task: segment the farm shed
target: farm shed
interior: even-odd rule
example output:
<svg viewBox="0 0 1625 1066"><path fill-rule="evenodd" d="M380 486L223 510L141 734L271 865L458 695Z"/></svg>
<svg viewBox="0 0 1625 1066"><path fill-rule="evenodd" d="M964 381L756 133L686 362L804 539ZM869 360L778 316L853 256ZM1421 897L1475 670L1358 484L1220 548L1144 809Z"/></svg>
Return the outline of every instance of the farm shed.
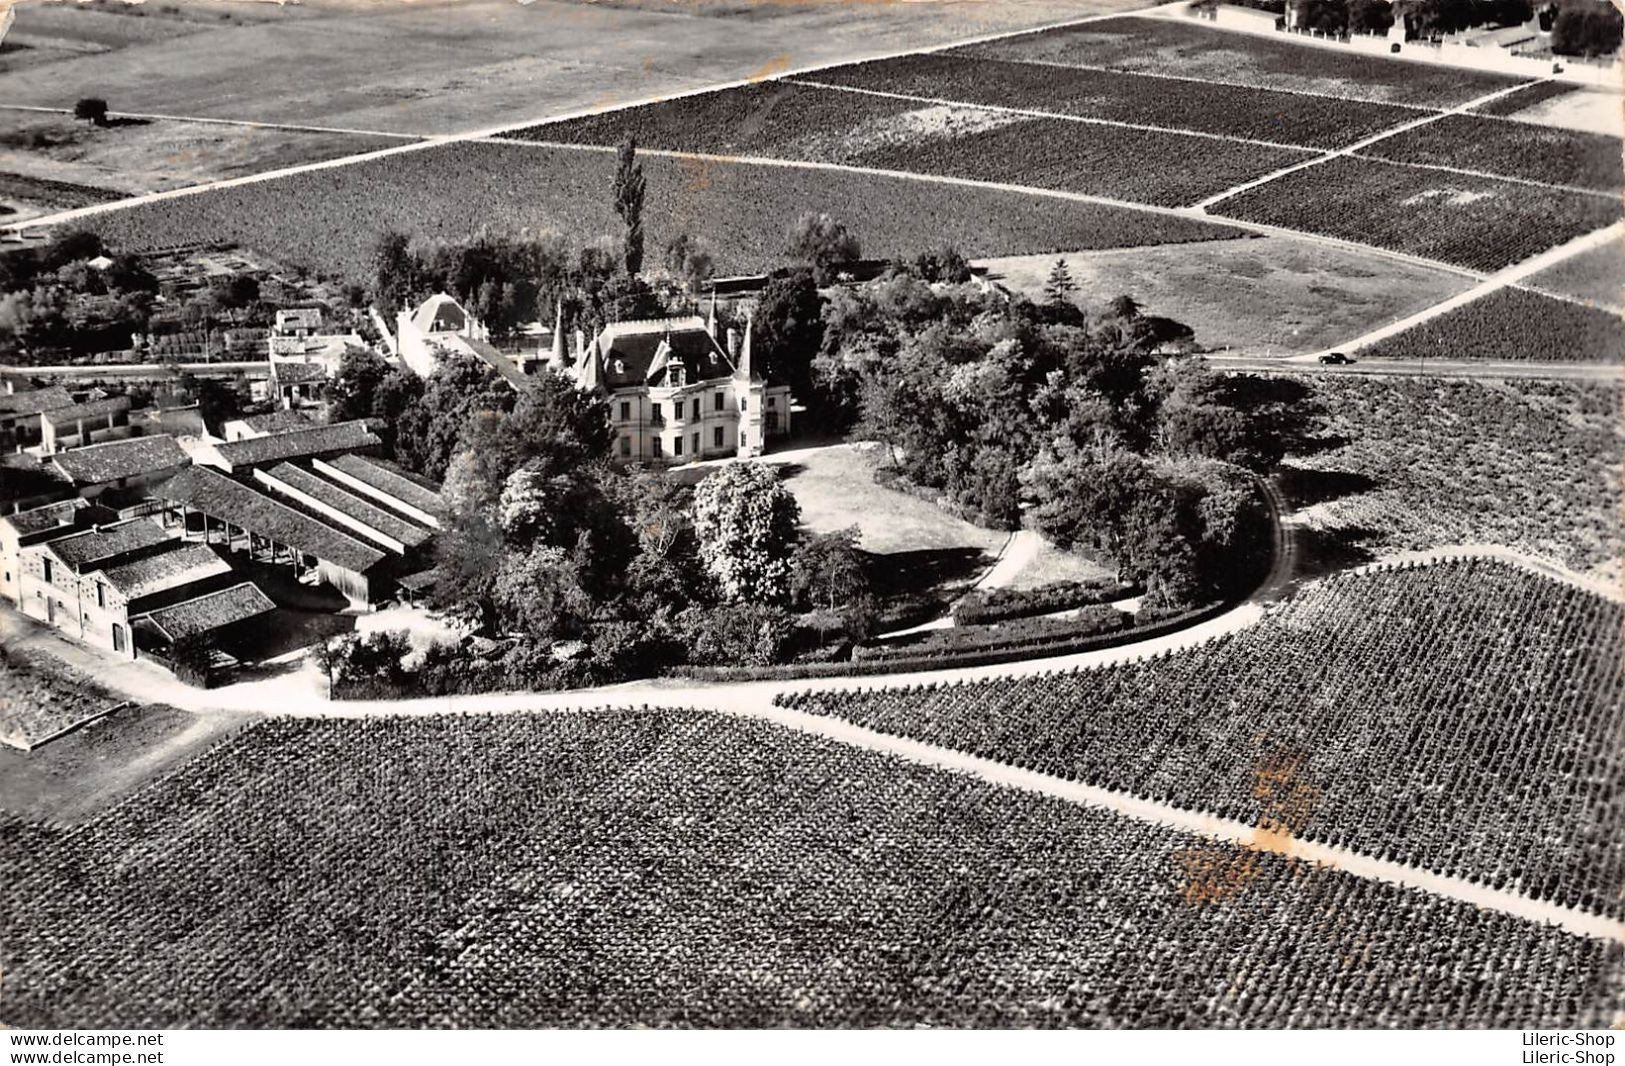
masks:
<svg viewBox="0 0 1625 1066"><path fill-rule="evenodd" d="M232 568L212 550L204 545L173 543L167 550L91 572L81 577L81 623L79 636L132 659L137 653L131 633L132 620L140 614L219 587L232 576Z"/></svg>
<svg viewBox="0 0 1625 1066"><path fill-rule="evenodd" d="M172 476L189 465L190 459L172 436L158 435L150 437L139 437L78 448L54 454L50 461L54 468L73 485L79 495L93 499L104 490L149 486Z"/></svg>
<svg viewBox="0 0 1625 1066"><path fill-rule="evenodd" d="M442 529L442 520L448 513L448 507L438 487L423 479L413 477L389 463L357 455L347 455L330 460L318 460L313 463L314 469L353 490L434 529Z"/></svg>
<svg viewBox="0 0 1625 1066"><path fill-rule="evenodd" d="M45 411L71 406L74 402L72 396L58 385L42 389L0 394L0 449L13 450L31 446L40 443L42 432L41 416Z"/></svg>
<svg viewBox="0 0 1625 1066"><path fill-rule="evenodd" d="M133 620L143 651L154 651L160 656L177 642L194 637L208 635L219 647L228 648L243 631L248 623L275 610L275 604L256 586L248 581L143 614Z"/></svg>
<svg viewBox="0 0 1625 1066"><path fill-rule="evenodd" d="M299 410L283 409L267 413L250 416L241 419L226 421L222 428L222 434L228 442L264 436L313 427L311 419Z"/></svg>
<svg viewBox="0 0 1625 1066"><path fill-rule="evenodd" d="M110 396L43 412L41 416L41 449L43 454L49 455L70 449L129 437L133 431L130 425L131 400L126 396Z"/></svg>
<svg viewBox="0 0 1625 1066"><path fill-rule="evenodd" d="M228 473L241 473L258 466L270 466L290 460L332 456L380 446L381 442L362 419L328 425L321 425L220 443L198 454L198 461L216 467Z"/></svg>
<svg viewBox="0 0 1625 1066"><path fill-rule="evenodd" d="M351 532L357 533L399 555L421 548L432 538L432 532L357 496L334 483L289 463L282 463L270 470L256 469L253 476L260 483Z"/></svg>
<svg viewBox="0 0 1625 1066"><path fill-rule="evenodd" d="M105 595L84 579L89 573L163 553L176 543L156 522L144 518L124 521L48 540L21 550L17 591L20 608L28 615L84 640L105 635L111 647L127 634L105 632L91 612L106 610Z"/></svg>
<svg viewBox="0 0 1625 1066"><path fill-rule="evenodd" d="M221 544L229 551L246 551L251 559L290 564L298 579L311 574L344 594L355 606L370 607L381 594L386 553L208 467L192 467L173 478L155 493L164 502L164 523L178 523L183 540L192 536L191 520L195 514L203 542Z"/></svg>
<svg viewBox="0 0 1625 1066"><path fill-rule="evenodd" d="M75 497L0 517L0 594L20 607L20 553L22 548L60 537L92 525L104 512L81 498Z"/></svg>

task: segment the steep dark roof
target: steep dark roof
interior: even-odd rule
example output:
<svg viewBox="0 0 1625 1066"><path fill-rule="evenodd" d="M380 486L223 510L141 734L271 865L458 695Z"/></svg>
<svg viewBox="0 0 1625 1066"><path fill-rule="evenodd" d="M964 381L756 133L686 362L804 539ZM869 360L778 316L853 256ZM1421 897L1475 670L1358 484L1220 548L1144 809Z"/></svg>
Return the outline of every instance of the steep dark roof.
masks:
<svg viewBox="0 0 1625 1066"><path fill-rule="evenodd" d="M446 502L440 493L381 460L359 455L344 455L328 461L332 467L377 490L429 514L444 515L448 510Z"/></svg>
<svg viewBox="0 0 1625 1066"><path fill-rule="evenodd" d="M380 445L380 439L367 428L365 421L357 420L327 425L314 426L266 436L222 443L215 446L222 459L234 469L241 467L267 465L281 461L375 446Z"/></svg>
<svg viewBox="0 0 1625 1066"><path fill-rule="evenodd" d="M21 415L35 415L51 409L69 406L74 402L71 395L63 388L58 386L52 386L46 388L9 394L0 394L0 414Z"/></svg>
<svg viewBox="0 0 1625 1066"><path fill-rule="evenodd" d="M616 323L606 327L593 341L586 353L586 359L600 359L601 380L610 389L648 384L661 385L668 383L668 372L660 367L677 363L685 367L687 383L730 377L735 369L727 355L707 331L701 319L692 317Z"/></svg>
<svg viewBox="0 0 1625 1066"><path fill-rule="evenodd" d="M100 570L100 578L130 600L147 596L229 573L232 568L208 547L200 544L177 544L173 549L130 562L122 563Z"/></svg>
<svg viewBox="0 0 1625 1066"><path fill-rule="evenodd" d="M52 503L0 517L0 521L10 526L21 538L56 528L71 527L76 520L77 513L89 507L88 501L76 496L72 499Z"/></svg>
<svg viewBox="0 0 1625 1066"><path fill-rule="evenodd" d="M122 478L186 465L190 460L171 435L145 436L87 446L57 453L50 460L63 475L78 485L98 484Z"/></svg>
<svg viewBox="0 0 1625 1066"><path fill-rule="evenodd" d="M113 396L103 399L99 399L48 410L42 413L42 419L54 427L68 427L83 419L101 418L129 410L131 406L128 396Z"/></svg>
<svg viewBox="0 0 1625 1066"><path fill-rule="evenodd" d="M207 467L190 467L158 488L154 494L173 503L194 507L284 545L353 571L365 571L386 559L385 553Z"/></svg>
<svg viewBox="0 0 1625 1066"><path fill-rule="evenodd" d="M48 542L48 549L64 563L80 571L94 568L99 564L106 564L131 553L156 546L171 540L167 533L155 523L144 517L70 535Z"/></svg>
<svg viewBox="0 0 1625 1066"><path fill-rule="evenodd" d="M259 616L275 609L274 603L252 583L244 582L232 587L182 602L141 616L151 622L169 640L173 642Z"/></svg>
<svg viewBox="0 0 1625 1066"><path fill-rule="evenodd" d="M287 463L283 463L265 472L276 479L345 515L399 541L409 547L417 547L429 540L432 535L430 531L364 500L330 481Z"/></svg>

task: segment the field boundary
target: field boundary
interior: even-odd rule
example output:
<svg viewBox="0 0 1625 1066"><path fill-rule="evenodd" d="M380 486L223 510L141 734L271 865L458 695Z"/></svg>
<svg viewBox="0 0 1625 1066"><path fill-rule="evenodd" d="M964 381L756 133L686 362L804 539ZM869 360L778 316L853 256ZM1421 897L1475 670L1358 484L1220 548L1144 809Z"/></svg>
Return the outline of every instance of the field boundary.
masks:
<svg viewBox="0 0 1625 1066"><path fill-rule="evenodd" d="M1500 89L1476 98L1449 110L1434 112L1417 119L1401 124L1322 155L1318 158L1282 169L1258 179L1239 185L1200 202L1196 207L1205 210L1235 196L1252 190L1294 173L1320 165L1340 157L1353 157L1366 147L1439 121L1449 116L1466 114L1473 109L1541 82L1529 81Z"/></svg>
<svg viewBox="0 0 1625 1066"><path fill-rule="evenodd" d="M1165 215L1263 235L1287 237L1428 269L1437 270L1480 281L1488 277L1484 272L1468 267L1325 235L1249 220L1208 214L1195 208L1166 206L1114 199L1100 195L933 174L927 174L845 164L751 156L729 155L638 147L639 155L717 164L820 170L981 189L1105 206L1146 213ZM490 136L476 142L542 149L614 154L618 149L613 146L591 145Z"/></svg>

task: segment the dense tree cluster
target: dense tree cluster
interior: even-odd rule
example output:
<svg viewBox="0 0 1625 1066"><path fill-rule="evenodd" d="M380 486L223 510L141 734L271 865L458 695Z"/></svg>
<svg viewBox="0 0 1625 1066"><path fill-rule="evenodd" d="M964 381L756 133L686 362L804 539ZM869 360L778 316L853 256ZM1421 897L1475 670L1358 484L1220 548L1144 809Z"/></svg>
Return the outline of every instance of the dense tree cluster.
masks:
<svg viewBox="0 0 1625 1066"><path fill-rule="evenodd" d="M1009 300L971 286L931 285L907 271L831 295L824 317L824 343L811 373L826 411L855 420L863 434L887 445L896 469L909 482L938 492L951 506L989 525L1015 529L1024 519L1059 542L1116 563L1125 577L1177 605L1219 592L1223 574L1238 574L1236 554L1260 554L1263 523L1247 471L1268 471L1291 446L1314 432L1302 385L1208 372L1200 361L1184 357L1192 336L1180 323L1146 314L1131 298L1120 297L1092 314L1077 307L1065 268L1058 263L1045 305Z"/></svg>
<svg viewBox="0 0 1625 1066"><path fill-rule="evenodd" d="M1578 0L1560 7L1552 21L1552 51L1558 55L1593 57L1611 55L1619 51L1624 21L1618 10L1608 3L1594 0Z"/></svg>
<svg viewBox="0 0 1625 1066"><path fill-rule="evenodd" d="M447 357L413 397L392 388L397 375L352 352L333 391L348 413L384 416L385 405L405 399L393 419L396 457L420 472L442 478L452 518L439 539L433 605L473 624L474 644L432 647L406 666L408 648L373 637L345 639L327 653L330 674L341 694L570 686L644 676L672 665L769 665L835 636L864 636L871 610L866 559L857 548L855 532L808 538L800 528L798 506L770 467L747 463L723 465L690 488L660 470L628 469L609 462L611 431L604 398L578 390L564 376L540 375L517 394L472 357Z"/></svg>

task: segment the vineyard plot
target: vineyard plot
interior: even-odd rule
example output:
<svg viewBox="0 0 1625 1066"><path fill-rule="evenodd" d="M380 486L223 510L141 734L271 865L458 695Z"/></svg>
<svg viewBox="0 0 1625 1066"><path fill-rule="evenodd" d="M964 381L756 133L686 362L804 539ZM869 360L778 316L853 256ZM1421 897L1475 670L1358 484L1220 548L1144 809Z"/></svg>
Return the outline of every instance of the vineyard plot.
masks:
<svg viewBox="0 0 1625 1066"><path fill-rule="evenodd" d="M1464 104L1480 96L1517 84L1517 80L1501 76L1355 54L1341 54L1329 49L1210 28L1188 21L1124 17L1016 36L957 49L957 53L1064 66L1098 67L1206 81L1424 107L1445 108ZM1201 93L1202 86L1190 86L1190 92Z"/></svg>
<svg viewBox="0 0 1625 1066"><path fill-rule="evenodd" d="M1341 157L1296 172L1217 203L1211 210L1214 214L1344 239L1490 273L1618 221L1620 203L1584 193L1532 187L1496 179L1397 165L1364 158Z"/></svg>
<svg viewBox="0 0 1625 1066"><path fill-rule="evenodd" d="M1232 86L1140 77L1129 74L947 54L928 54L881 60L818 72L808 77L815 82L956 102L1025 109L1322 149L1339 148L1415 118L1415 111L1379 104Z"/></svg>
<svg viewBox="0 0 1625 1066"><path fill-rule="evenodd" d="M390 229L429 239L458 240L481 230L556 234L585 243L622 229L607 195L616 162L612 152L498 143L463 143L390 156L336 169L321 170L131 207L93 219L94 228L118 248L131 252L195 242L233 242L287 263L364 284L372 278L372 252L379 236ZM969 258L1241 237L1235 226L1010 192L815 169L646 156L648 246L659 249L682 232L705 237L720 273L744 273L780 267L787 228L802 211L831 211L861 236L865 254L913 256L925 240L921 219L930 219L930 240L952 244Z"/></svg>
<svg viewBox="0 0 1625 1066"><path fill-rule="evenodd" d="M1474 561L1331 579L1311 587L1259 625L1173 657L1103 669L998 681L863 692L810 692L780 698L790 706L1052 774L1234 819L1585 910L1625 915L1625 676L1619 671L1625 610L1613 603L1500 562Z"/></svg>
<svg viewBox="0 0 1625 1066"><path fill-rule="evenodd" d="M1508 177L1615 193L1625 187L1625 175L1621 162L1621 140L1617 137L1467 115L1452 115L1369 145L1360 153L1399 162L1459 168ZM1522 92L1502 99L1519 100Z"/></svg>
<svg viewBox="0 0 1625 1066"><path fill-rule="evenodd" d="M1561 361L1617 363L1625 359L1625 323L1615 313L1518 289L1504 288L1365 348L1364 356L1416 360L1432 358L1509 361Z"/></svg>
<svg viewBox="0 0 1625 1066"><path fill-rule="evenodd" d="M1600 1024L1620 948L1415 891L1238 850L1104 812L1013 791L769 725L692 712L640 711L521 716L271 721L237 737L78 832L0 824L0 855L25 857L0 912L9 1022L26 1025L595 1026L660 1025L1572 1026Z"/></svg>
<svg viewBox="0 0 1625 1066"><path fill-rule="evenodd" d="M1287 470L1300 520L1311 529L1370 553L1409 550L1464 543L1495 543L1554 559L1575 569L1607 575L1625 552L1618 516L1621 503L1620 469L1625 457L1625 438L1619 421L1620 389L1603 383L1521 380L1513 387L1486 380L1334 377L1310 381L1327 415L1327 432L1336 447L1291 459Z"/></svg>

